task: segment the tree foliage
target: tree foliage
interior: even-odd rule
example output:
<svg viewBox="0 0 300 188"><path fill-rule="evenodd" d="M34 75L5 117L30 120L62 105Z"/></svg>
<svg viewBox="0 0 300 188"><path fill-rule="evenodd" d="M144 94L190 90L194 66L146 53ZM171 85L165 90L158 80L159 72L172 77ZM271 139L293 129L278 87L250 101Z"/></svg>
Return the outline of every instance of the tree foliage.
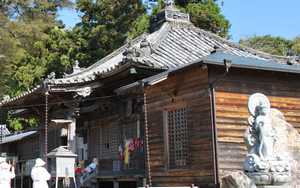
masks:
<svg viewBox="0 0 300 188"><path fill-rule="evenodd" d="M282 37L277 37L269 35L265 35L263 36L255 36L240 40L240 44L265 52L270 54L277 55L281 56L298 55L300 54L300 41L299 37L292 40L289 40Z"/></svg>
<svg viewBox="0 0 300 188"><path fill-rule="evenodd" d="M228 33L230 28L230 24L229 22L224 16L221 12L219 5L215 2L211 0L206 0L208 1L199 1L197 4L195 1L189 2L191 3L184 4L183 8L190 14L192 23L196 26L206 30L210 31L219 35L223 37L228 37Z"/></svg>
<svg viewBox="0 0 300 188"><path fill-rule="evenodd" d="M292 50L295 54L299 56L300 54L300 36L298 37L296 37L292 42Z"/></svg>
<svg viewBox="0 0 300 188"><path fill-rule="evenodd" d="M38 82L47 74L52 71L61 74L72 62L69 60L72 47L70 39L62 24L56 20L57 16L57 10L62 7L70 6L72 1L64 0L48 0L50 1L37 0L33 1L29 0L11 0L9 1L0 1L0 54L3 58L0 58L1 66L0 68L4 67L3 71L0 74L1 81L0 90L0 97L6 94L15 95L27 89Z"/></svg>
<svg viewBox="0 0 300 188"><path fill-rule="evenodd" d="M197 27L201 28L205 30L210 31L220 36L224 37L228 37L229 35L229 30L231 26L230 23L225 17L222 13L220 7L218 3L217 4L218 0L176 0L175 3L177 8L189 14L191 18L191 22ZM158 5L155 9L154 7L153 13L154 15L158 13L159 11L165 7L164 2L163 0L158 0Z"/></svg>
<svg viewBox="0 0 300 188"><path fill-rule="evenodd" d="M81 65L86 66L90 65L111 52L115 49L121 46L128 37L133 37L145 30L148 26L143 23L147 23L147 19L145 9L140 0L98 0L94 1L90 0L79 0L77 3L78 10L82 13L81 22L77 24L73 31L73 34L79 47L75 58L80 61Z"/></svg>
<svg viewBox="0 0 300 188"><path fill-rule="evenodd" d="M7 120L9 127L10 130L15 131L20 131L27 128L34 128L38 126L39 122L38 123L38 118L31 116L33 117L24 118L18 117L14 117L9 114L8 113L8 118Z"/></svg>

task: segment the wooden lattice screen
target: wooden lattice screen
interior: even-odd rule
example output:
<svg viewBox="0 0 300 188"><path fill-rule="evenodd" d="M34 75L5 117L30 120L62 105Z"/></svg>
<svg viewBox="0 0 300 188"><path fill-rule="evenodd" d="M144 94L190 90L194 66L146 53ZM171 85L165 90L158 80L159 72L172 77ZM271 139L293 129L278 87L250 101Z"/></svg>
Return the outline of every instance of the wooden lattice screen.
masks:
<svg viewBox="0 0 300 188"><path fill-rule="evenodd" d="M101 127L102 131L102 141L101 145L102 149L102 154L100 158L103 159L107 159L118 156L118 148L122 141L121 136L121 131L118 125L116 124L112 124L104 126Z"/></svg>
<svg viewBox="0 0 300 188"><path fill-rule="evenodd" d="M187 109L184 107L185 108L180 108L167 111L166 116L167 114L167 119L168 141L168 152L169 164L169 168L178 168L186 166L188 161L188 149L189 151L188 142L188 134L187 121L187 117L186 113Z"/></svg>

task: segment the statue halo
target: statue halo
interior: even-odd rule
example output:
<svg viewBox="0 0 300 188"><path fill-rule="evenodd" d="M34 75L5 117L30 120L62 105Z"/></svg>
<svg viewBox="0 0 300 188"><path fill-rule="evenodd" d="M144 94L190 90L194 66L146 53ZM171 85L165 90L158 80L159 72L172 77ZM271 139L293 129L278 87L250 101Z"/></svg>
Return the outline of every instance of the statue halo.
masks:
<svg viewBox="0 0 300 188"><path fill-rule="evenodd" d="M248 109L251 114L251 115L255 116L256 108L257 106L262 105L269 109L270 111L270 107L271 107L269 99L264 94L260 93L254 93L256 94L252 94L249 98L248 103Z"/></svg>

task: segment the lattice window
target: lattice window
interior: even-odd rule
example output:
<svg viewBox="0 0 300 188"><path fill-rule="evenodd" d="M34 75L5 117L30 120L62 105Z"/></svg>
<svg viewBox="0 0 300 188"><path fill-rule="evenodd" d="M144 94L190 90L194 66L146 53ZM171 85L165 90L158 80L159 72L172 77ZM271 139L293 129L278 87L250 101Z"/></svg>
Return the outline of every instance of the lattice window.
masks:
<svg viewBox="0 0 300 188"><path fill-rule="evenodd" d="M179 168L184 167L187 165L188 161L188 153L189 148L188 143L188 138L187 117L187 110L184 106L184 108L179 108L167 111L165 115L166 115L166 121L167 139L166 137L167 141L168 154L169 168Z"/></svg>
<svg viewBox="0 0 300 188"><path fill-rule="evenodd" d="M111 155L117 156L118 154L118 147L120 144L122 140L121 139L120 128L116 125L108 125L110 126L105 126L101 127L102 131L102 137L101 135L102 141L102 154L101 158L105 159L110 158L113 156Z"/></svg>

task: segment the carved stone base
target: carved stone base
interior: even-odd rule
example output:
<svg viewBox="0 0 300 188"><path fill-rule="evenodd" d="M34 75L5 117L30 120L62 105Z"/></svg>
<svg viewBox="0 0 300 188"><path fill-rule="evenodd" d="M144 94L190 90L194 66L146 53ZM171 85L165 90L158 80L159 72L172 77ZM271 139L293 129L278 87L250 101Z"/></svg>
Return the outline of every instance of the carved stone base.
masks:
<svg viewBox="0 0 300 188"><path fill-rule="evenodd" d="M254 183L258 186L275 186L284 187L290 183L292 179L290 173L286 173L282 172L283 173L275 172L254 172L252 173L246 173L249 178L254 181Z"/></svg>

